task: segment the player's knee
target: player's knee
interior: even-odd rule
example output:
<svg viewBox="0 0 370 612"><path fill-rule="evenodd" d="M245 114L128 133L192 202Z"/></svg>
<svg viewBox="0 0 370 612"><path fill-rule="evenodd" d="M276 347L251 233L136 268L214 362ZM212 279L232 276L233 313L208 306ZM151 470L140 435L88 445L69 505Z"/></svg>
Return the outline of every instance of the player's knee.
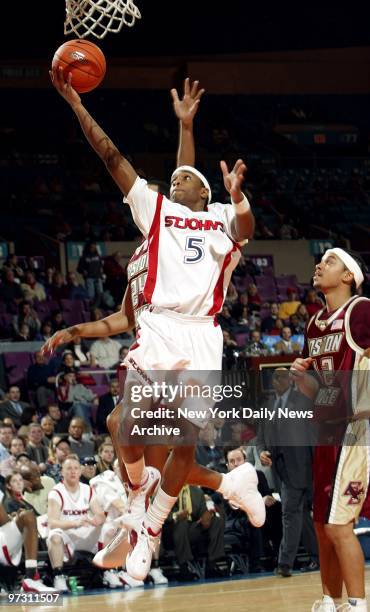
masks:
<svg viewBox="0 0 370 612"><path fill-rule="evenodd" d="M52 546L58 546L63 545L63 541L60 535L54 534L48 538L47 544L49 549Z"/></svg>
<svg viewBox="0 0 370 612"><path fill-rule="evenodd" d="M34 513L33 510L22 510L18 516L17 519L17 524L23 527L26 526L30 527L31 526L36 526L36 518Z"/></svg>
<svg viewBox="0 0 370 612"><path fill-rule="evenodd" d="M344 525L324 524L324 530L325 534L330 541L334 544L344 541L344 540L353 538L353 528L352 524Z"/></svg>

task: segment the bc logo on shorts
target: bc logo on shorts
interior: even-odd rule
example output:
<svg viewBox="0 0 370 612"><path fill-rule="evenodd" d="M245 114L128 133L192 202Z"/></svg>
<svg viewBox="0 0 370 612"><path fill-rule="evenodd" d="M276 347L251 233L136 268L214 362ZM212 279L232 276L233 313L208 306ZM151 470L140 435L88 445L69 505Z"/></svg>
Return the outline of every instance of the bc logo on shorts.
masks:
<svg viewBox="0 0 370 612"><path fill-rule="evenodd" d="M365 490L361 481L351 481L348 485L344 492L343 496L349 496L349 501L348 499L347 505L355 505L360 504L365 493Z"/></svg>

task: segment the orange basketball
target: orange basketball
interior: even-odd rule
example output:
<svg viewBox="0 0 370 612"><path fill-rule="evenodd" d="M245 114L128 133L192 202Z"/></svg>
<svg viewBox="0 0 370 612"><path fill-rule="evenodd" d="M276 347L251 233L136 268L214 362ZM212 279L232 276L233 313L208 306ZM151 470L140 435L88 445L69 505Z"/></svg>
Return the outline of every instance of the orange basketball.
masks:
<svg viewBox="0 0 370 612"><path fill-rule="evenodd" d="M96 88L104 78L106 70L106 61L104 55L98 46L93 43L86 40L75 39L66 42L57 49L52 60L52 67L57 69L60 65L62 67L65 80L67 80L69 73L72 73L72 87L79 93L83 93L88 92Z"/></svg>

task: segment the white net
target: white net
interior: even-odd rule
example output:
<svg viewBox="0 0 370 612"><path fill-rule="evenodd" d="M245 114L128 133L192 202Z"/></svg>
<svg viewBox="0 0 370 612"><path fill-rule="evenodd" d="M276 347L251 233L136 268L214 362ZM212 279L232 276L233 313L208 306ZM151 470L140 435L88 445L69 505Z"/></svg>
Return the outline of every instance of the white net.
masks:
<svg viewBox="0 0 370 612"><path fill-rule="evenodd" d="M118 33L124 25L132 27L137 19L141 18L140 12L132 0L66 0L66 17L64 25L64 33L67 35L73 33L79 38L84 38L90 34L100 39L104 38L108 32Z"/></svg>

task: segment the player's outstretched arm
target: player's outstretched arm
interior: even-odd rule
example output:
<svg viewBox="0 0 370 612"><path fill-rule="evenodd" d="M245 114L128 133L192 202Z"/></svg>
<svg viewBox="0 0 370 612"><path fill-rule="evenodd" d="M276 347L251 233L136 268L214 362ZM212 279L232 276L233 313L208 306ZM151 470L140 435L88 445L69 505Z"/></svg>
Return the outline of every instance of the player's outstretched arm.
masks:
<svg viewBox="0 0 370 612"><path fill-rule="evenodd" d="M70 105L77 117L87 140L105 164L108 170L123 194L127 196L137 177L137 173L129 162L120 152L114 144L92 117L83 105L80 97L71 84L73 75L69 73L67 82L64 78L63 71L60 67L49 72L53 84L57 91Z"/></svg>
<svg viewBox="0 0 370 612"><path fill-rule="evenodd" d="M177 167L184 165L194 166L195 162L195 150L193 130L193 124L194 118L198 110L201 97L205 90L199 88L199 81L195 81L191 84L189 77L184 80L184 91L182 99L179 98L178 93L176 89L172 89L171 93L175 115L179 120L179 142L177 154Z"/></svg>
<svg viewBox="0 0 370 612"><path fill-rule="evenodd" d="M117 335L124 332L128 331L134 327L134 320L129 292L130 291L126 290L121 306L121 310L98 321L79 324L57 332L41 347L41 351L45 354L55 352L58 347L64 344L72 341L75 337L93 338L97 338Z"/></svg>
<svg viewBox="0 0 370 612"><path fill-rule="evenodd" d="M244 174L248 170L242 159L238 159L230 172L225 161L220 161L221 170L223 175L224 185L230 196L235 208L235 221L233 231L233 236L236 241L240 241L252 238L254 234L255 224L255 220L249 204L246 197L241 188L244 181Z"/></svg>

